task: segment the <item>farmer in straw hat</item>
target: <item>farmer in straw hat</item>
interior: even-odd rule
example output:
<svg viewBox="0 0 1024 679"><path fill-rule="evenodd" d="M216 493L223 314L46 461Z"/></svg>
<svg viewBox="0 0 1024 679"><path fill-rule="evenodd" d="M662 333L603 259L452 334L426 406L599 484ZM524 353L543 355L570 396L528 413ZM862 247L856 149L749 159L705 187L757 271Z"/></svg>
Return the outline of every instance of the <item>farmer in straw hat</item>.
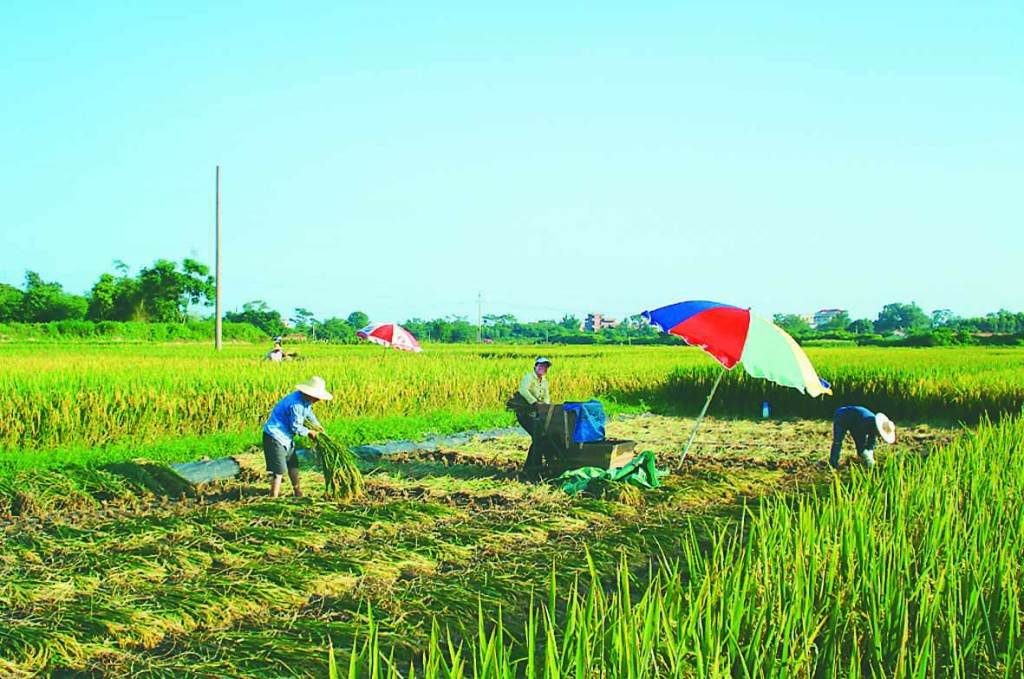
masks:
<svg viewBox="0 0 1024 679"><path fill-rule="evenodd" d="M851 434L858 452L870 469L875 464L874 449L879 436L888 444L894 443L896 436L895 424L883 413L874 413L862 406L844 406L836 411L833 420L833 438L829 463L834 469L838 468L843 440L847 432Z"/></svg>
<svg viewBox="0 0 1024 679"><path fill-rule="evenodd" d="M518 390L506 404L515 414L518 422L531 437L531 443L523 470L526 473L536 473L540 468L542 462L544 443L538 440L537 421L539 404L550 404L550 387L545 375L551 365L551 360L542 356L536 359L532 370L523 377Z"/></svg>
<svg viewBox="0 0 1024 679"><path fill-rule="evenodd" d="M265 356L265 360L269 360L275 362L280 362L289 357L284 351L280 341L275 341L273 349L268 352Z"/></svg>
<svg viewBox="0 0 1024 679"><path fill-rule="evenodd" d="M322 400L330 400L334 397L325 389L325 382L321 377L315 376L307 381L296 385L296 390L283 398L275 405L263 428L262 442L268 472L271 476L271 497L278 497L286 468L296 497L302 496L298 471L298 459L293 441L296 436L305 436L315 440L322 427L313 412L312 406ZM311 429L306 426L307 419L316 427Z"/></svg>

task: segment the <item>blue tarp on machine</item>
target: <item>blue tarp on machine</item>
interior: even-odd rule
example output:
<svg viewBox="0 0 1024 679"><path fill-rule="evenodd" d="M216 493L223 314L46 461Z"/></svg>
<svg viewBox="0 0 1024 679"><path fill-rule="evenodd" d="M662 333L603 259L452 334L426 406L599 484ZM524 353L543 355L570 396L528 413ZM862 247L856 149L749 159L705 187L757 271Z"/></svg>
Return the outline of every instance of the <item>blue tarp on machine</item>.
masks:
<svg viewBox="0 0 1024 679"><path fill-rule="evenodd" d="M601 441L605 440L605 415L602 402L595 400L584 402L567 402L563 404L564 411L576 412L577 416L573 436L573 442L578 443Z"/></svg>

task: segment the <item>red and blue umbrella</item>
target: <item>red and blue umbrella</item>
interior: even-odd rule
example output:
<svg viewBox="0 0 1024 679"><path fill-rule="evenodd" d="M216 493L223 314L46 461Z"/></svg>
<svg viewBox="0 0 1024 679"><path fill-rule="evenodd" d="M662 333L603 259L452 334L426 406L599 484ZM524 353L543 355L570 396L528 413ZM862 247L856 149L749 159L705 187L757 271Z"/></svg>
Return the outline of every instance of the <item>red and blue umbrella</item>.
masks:
<svg viewBox="0 0 1024 679"><path fill-rule="evenodd" d="M794 388L813 397L832 393L830 385L819 377L805 353L791 336L778 326L752 311L726 304L708 301L686 301L643 312L643 316L662 331L682 337L687 343L700 347L716 359L724 368L715 383L682 455L685 456L722 376L738 364L742 364L746 372L754 377L766 379L781 385Z"/></svg>
<svg viewBox="0 0 1024 679"><path fill-rule="evenodd" d="M689 344L699 346L730 370L740 362L750 376L766 379L781 385L797 389L813 397L831 393L830 385L819 378L806 354L791 336L775 324L750 310L710 301L687 301L643 312L645 318L665 332L682 337Z"/></svg>
<svg viewBox="0 0 1024 679"><path fill-rule="evenodd" d="M382 323L369 325L355 333L358 337L383 346L410 352L419 352L423 350L414 336L402 326L392 323Z"/></svg>

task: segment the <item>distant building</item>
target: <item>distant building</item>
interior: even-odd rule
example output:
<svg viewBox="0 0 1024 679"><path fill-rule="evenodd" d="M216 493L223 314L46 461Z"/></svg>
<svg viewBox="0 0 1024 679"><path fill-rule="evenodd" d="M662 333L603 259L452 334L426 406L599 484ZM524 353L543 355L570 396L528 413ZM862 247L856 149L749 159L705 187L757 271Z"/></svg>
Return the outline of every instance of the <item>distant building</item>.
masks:
<svg viewBox="0 0 1024 679"><path fill-rule="evenodd" d="M821 309L813 315L813 328L818 329L826 326L834 319L841 314L846 313L846 310L842 309Z"/></svg>
<svg viewBox="0 0 1024 679"><path fill-rule="evenodd" d="M618 322L614 319L605 316L599 313L590 313L586 318L582 325L582 330L589 332L597 332L603 329L613 328L617 326Z"/></svg>

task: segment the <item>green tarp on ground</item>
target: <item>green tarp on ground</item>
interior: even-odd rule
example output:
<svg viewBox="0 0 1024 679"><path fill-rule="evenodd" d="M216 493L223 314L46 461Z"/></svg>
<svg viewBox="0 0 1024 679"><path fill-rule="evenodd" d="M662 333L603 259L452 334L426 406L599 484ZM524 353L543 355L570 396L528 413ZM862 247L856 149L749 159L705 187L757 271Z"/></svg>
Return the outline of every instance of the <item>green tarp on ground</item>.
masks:
<svg viewBox="0 0 1024 679"><path fill-rule="evenodd" d="M660 477L667 474L669 470L657 470L655 456L652 451L644 451L623 467L607 470L596 467L583 467L567 471L552 481L555 485L559 486L570 495L575 495L584 491L590 483L596 480L615 481L624 482L642 489L651 489L662 485Z"/></svg>

